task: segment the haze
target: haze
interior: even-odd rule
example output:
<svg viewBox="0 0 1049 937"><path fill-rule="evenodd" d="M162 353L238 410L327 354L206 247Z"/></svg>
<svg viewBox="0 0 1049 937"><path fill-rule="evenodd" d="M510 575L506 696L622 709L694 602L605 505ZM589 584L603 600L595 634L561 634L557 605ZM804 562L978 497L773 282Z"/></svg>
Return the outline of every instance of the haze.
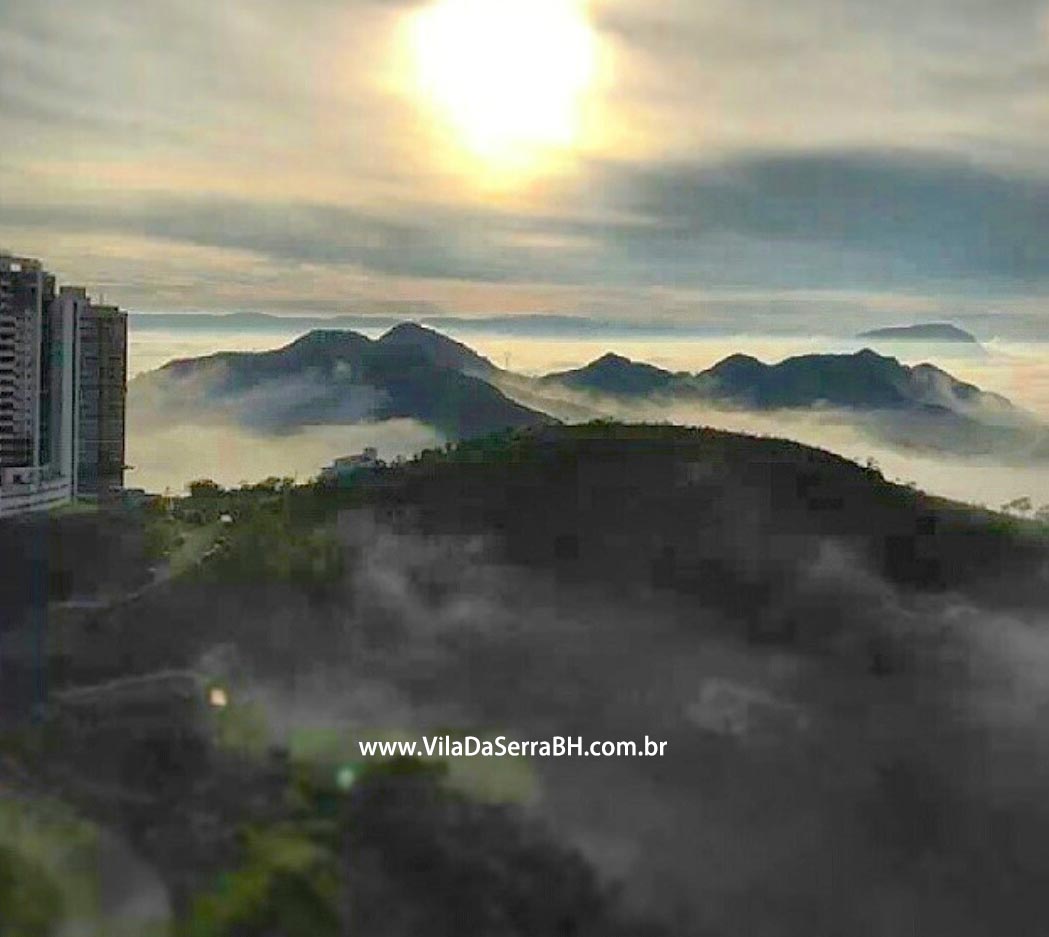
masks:
<svg viewBox="0 0 1049 937"><path fill-rule="evenodd" d="M821 333L932 319L979 325L981 335L1029 339L1046 334L1049 251L1044 236L1049 200L1049 32L1045 0L887 2L804 0L788 8L776 2L596 0L386 1L143 1L130 16L123 0L7 0L0 30L0 125L5 141L0 242L22 254L46 256L58 274L135 310L270 310L344 312L420 303L454 314L570 312L632 321L731 326L734 331Z"/></svg>
<svg viewBox="0 0 1049 937"><path fill-rule="evenodd" d="M178 492L193 478L208 477L228 486L272 476L308 479L336 457L375 445L385 459L410 455L445 441L430 427L408 421L307 428L293 436L269 434L260 426L250 432L230 422L175 425L158 416L132 383L129 400L129 483L149 490ZM873 457L889 477L913 483L932 493L996 507L1026 494L1040 504L1049 502L1049 481L1043 467L981 460L946 459L894 449L873 441L851 420L826 414L731 414L681 404L669 412L663 407L626 406L618 401L597 402L597 415L714 426L764 435L784 436L836 452L861 462ZM535 375L582 366L610 350L672 370L699 371L740 350L771 362L793 355L816 352L857 350L864 342L824 336L731 335L677 339L611 337L584 339L510 338L468 330L455 336L501 366L520 373ZM1049 422L1049 356L1044 345L996 341L987 343L986 352L919 345L891 349L909 364L929 360L958 377L1000 394ZM286 332L190 330L175 331L132 330L131 374L148 372L175 358L200 356L228 350L259 351L283 346L301 334L291 322ZM365 330L373 338L383 330Z"/></svg>

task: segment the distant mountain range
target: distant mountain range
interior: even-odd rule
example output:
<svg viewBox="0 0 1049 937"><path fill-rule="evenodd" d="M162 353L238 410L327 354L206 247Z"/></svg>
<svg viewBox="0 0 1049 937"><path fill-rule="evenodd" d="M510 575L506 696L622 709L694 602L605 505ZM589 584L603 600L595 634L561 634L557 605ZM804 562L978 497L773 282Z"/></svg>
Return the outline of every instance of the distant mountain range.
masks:
<svg viewBox="0 0 1049 937"><path fill-rule="evenodd" d="M310 330L388 330L408 320L436 330L463 333L479 332L510 337L615 338L636 336L693 337L725 334L725 330L680 323L639 323L579 316L548 314L525 314L466 317L444 315L428 303L386 303L370 303L362 311L346 314L291 315L255 312L211 313L131 313L130 326L138 331L262 331L303 333ZM858 338L872 341L946 343L978 345L976 337L959 327L945 323L923 323L907 326L881 328L861 333Z"/></svg>
<svg viewBox="0 0 1049 937"><path fill-rule="evenodd" d="M944 323L927 323L908 326L883 328L861 333L858 337L862 339L897 341L979 344L977 339L972 334L953 325Z"/></svg>
<svg viewBox="0 0 1049 937"><path fill-rule="evenodd" d="M866 348L854 354L812 354L789 358L779 364L768 365L749 355L735 354L699 374L672 372L609 353L581 369L551 374L541 379L544 385L560 385L582 391L619 396L649 396L653 395L695 397L736 407L758 410L804 408L820 405L861 410L893 410L942 406L953 411L987 409L1001 416L1020 415L1007 399L959 381L930 363L910 367Z"/></svg>
<svg viewBox="0 0 1049 937"><path fill-rule="evenodd" d="M576 316L544 314L520 314L468 318L431 313L424 304L378 304L377 311L358 314L300 316L250 312L222 313L133 313L130 318L131 329L142 331L202 331L236 332L240 331L303 332L310 330L386 330L404 322L406 316L426 327L463 333L479 332L510 337L540 336L545 337L576 338L647 336L692 336L706 334L711 331L685 325L663 324L641 324ZM394 312L378 311L393 306Z"/></svg>
<svg viewBox="0 0 1049 937"><path fill-rule="evenodd" d="M846 415L858 427L893 445L958 454L1042 458L1049 457L1049 429L1000 395L986 392L928 363L908 366L891 357L866 349L853 354L814 354L792 357L772 366L748 355L734 354L701 373L671 372L610 353L582 368L548 375L537 380L544 392L555 396L559 387L574 392L573 402L589 397L606 403L694 403L719 409L761 411L833 410ZM543 409L537 397L529 397L530 405Z"/></svg>
<svg viewBox="0 0 1049 937"><path fill-rule="evenodd" d="M278 431L309 425L355 423L406 417L427 424L452 439L557 421L548 412L576 421L607 414L607 402L627 404L692 403L727 411L828 410L854 415L855 421L895 444L969 454L1049 455L1046 428L1006 399L959 380L929 363L911 366L868 349L852 354L809 354L770 365L738 353L699 373L673 372L610 353L581 368L532 378L504 371L466 345L418 324L400 323L375 341L353 331L315 330L282 349L258 353L227 353L173 362L133 382L133 393L151 392L169 411L192 415L213 407L247 425Z"/></svg>

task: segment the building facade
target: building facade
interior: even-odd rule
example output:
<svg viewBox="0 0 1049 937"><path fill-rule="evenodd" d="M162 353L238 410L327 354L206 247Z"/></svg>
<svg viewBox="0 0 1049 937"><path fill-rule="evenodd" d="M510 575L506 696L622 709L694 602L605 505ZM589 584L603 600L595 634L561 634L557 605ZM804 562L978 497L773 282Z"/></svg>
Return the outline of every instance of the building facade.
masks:
<svg viewBox="0 0 1049 937"><path fill-rule="evenodd" d="M113 307L93 305L84 290L65 287L56 293L55 280L38 261L0 253L0 518L67 504L73 497L102 498L118 493L123 481L127 333L126 314Z"/></svg>
<svg viewBox="0 0 1049 937"><path fill-rule="evenodd" d="M76 490L79 497L104 500L119 495L124 482L127 360L127 314L113 306L89 304L79 320L78 443L78 463L76 473Z"/></svg>

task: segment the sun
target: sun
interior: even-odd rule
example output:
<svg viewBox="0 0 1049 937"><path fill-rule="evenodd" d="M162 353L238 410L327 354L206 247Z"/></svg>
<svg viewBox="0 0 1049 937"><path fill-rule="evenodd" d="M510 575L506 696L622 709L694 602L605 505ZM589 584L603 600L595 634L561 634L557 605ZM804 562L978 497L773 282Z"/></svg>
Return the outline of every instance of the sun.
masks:
<svg viewBox="0 0 1049 937"><path fill-rule="evenodd" d="M581 0L439 0L414 16L409 36L418 91L463 148L495 173L525 172L575 149L584 134L586 105L598 74L598 44Z"/></svg>

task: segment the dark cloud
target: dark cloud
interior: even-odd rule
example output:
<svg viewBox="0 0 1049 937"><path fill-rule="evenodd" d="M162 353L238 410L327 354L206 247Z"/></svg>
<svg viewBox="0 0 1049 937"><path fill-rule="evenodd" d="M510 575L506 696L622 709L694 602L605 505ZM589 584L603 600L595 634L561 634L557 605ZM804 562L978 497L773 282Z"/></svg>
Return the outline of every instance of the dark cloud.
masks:
<svg viewBox="0 0 1049 937"><path fill-rule="evenodd" d="M5 191L0 236L14 250L23 234L118 234L131 241L176 243L227 252L217 276L250 280L250 264L233 273L235 250L273 261L392 277L582 288L577 311L601 289L920 292L925 296L1038 297L1049 279L1046 77L1049 73L1049 14L1042 0L885 0L798 0L787 7L775 0L611 0L592 6L599 30L619 48L613 113L659 147L633 162L617 162L614 147L578 167L577 188L549 186L524 214L494 197L487 206L433 154L415 102L381 86L397 14L424 0L228 0L140 0L0 0L0 133L4 134ZM143 296L164 288L153 260L138 282L107 282L114 291ZM196 285L181 290L190 306L214 302L202 270ZM244 306L262 292L243 281Z"/></svg>
<svg viewBox="0 0 1049 937"><path fill-rule="evenodd" d="M358 266L374 272L406 276L469 279L492 282L508 279L512 272L523 272L510 256L501 257L496 247L485 248L483 232L474 229L478 220L467 215L392 219L344 207L304 203L256 202L186 197L149 199L121 204L72 207L13 206L5 211L5 222L20 226L53 226L85 232L106 231L224 249L252 251L279 262Z"/></svg>
<svg viewBox="0 0 1049 937"><path fill-rule="evenodd" d="M595 166L586 191L602 199L612 221L595 221L582 215L582 193L571 193L580 214L558 218L470 208L398 207L389 215L332 205L165 196L85 206L10 205L4 212L7 224L117 233L259 254L278 262L352 266L384 275L500 282L519 281L636 287L660 284L805 287L816 289L929 287L946 283L977 293L991 285L1006 291L1039 288L1049 282L1049 180L1031 175L1003 175L962 161L934 155L854 152L748 156L715 164L649 166L618 164Z"/></svg>
<svg viewBox="0 0 1049 937"><path fill-rule="evenodd" d="M1049 180L1043 177L1000 174L959 160L935 155L855 152L749 156L712 166L607 167L608 182L628 209L643 216L643 222L611 231L612 240L626 255L638 250L672 269L703 259L705 249L740 239L741 255L767 259L771 280L791 272L781 261L792 257L801 262L800 280L819 286L866 286L872 281L905 285L957 278L976 284L991 279L1010 286L1043 285L1049 277L1049 247L1041 233L1049 229Z"/></svg>

